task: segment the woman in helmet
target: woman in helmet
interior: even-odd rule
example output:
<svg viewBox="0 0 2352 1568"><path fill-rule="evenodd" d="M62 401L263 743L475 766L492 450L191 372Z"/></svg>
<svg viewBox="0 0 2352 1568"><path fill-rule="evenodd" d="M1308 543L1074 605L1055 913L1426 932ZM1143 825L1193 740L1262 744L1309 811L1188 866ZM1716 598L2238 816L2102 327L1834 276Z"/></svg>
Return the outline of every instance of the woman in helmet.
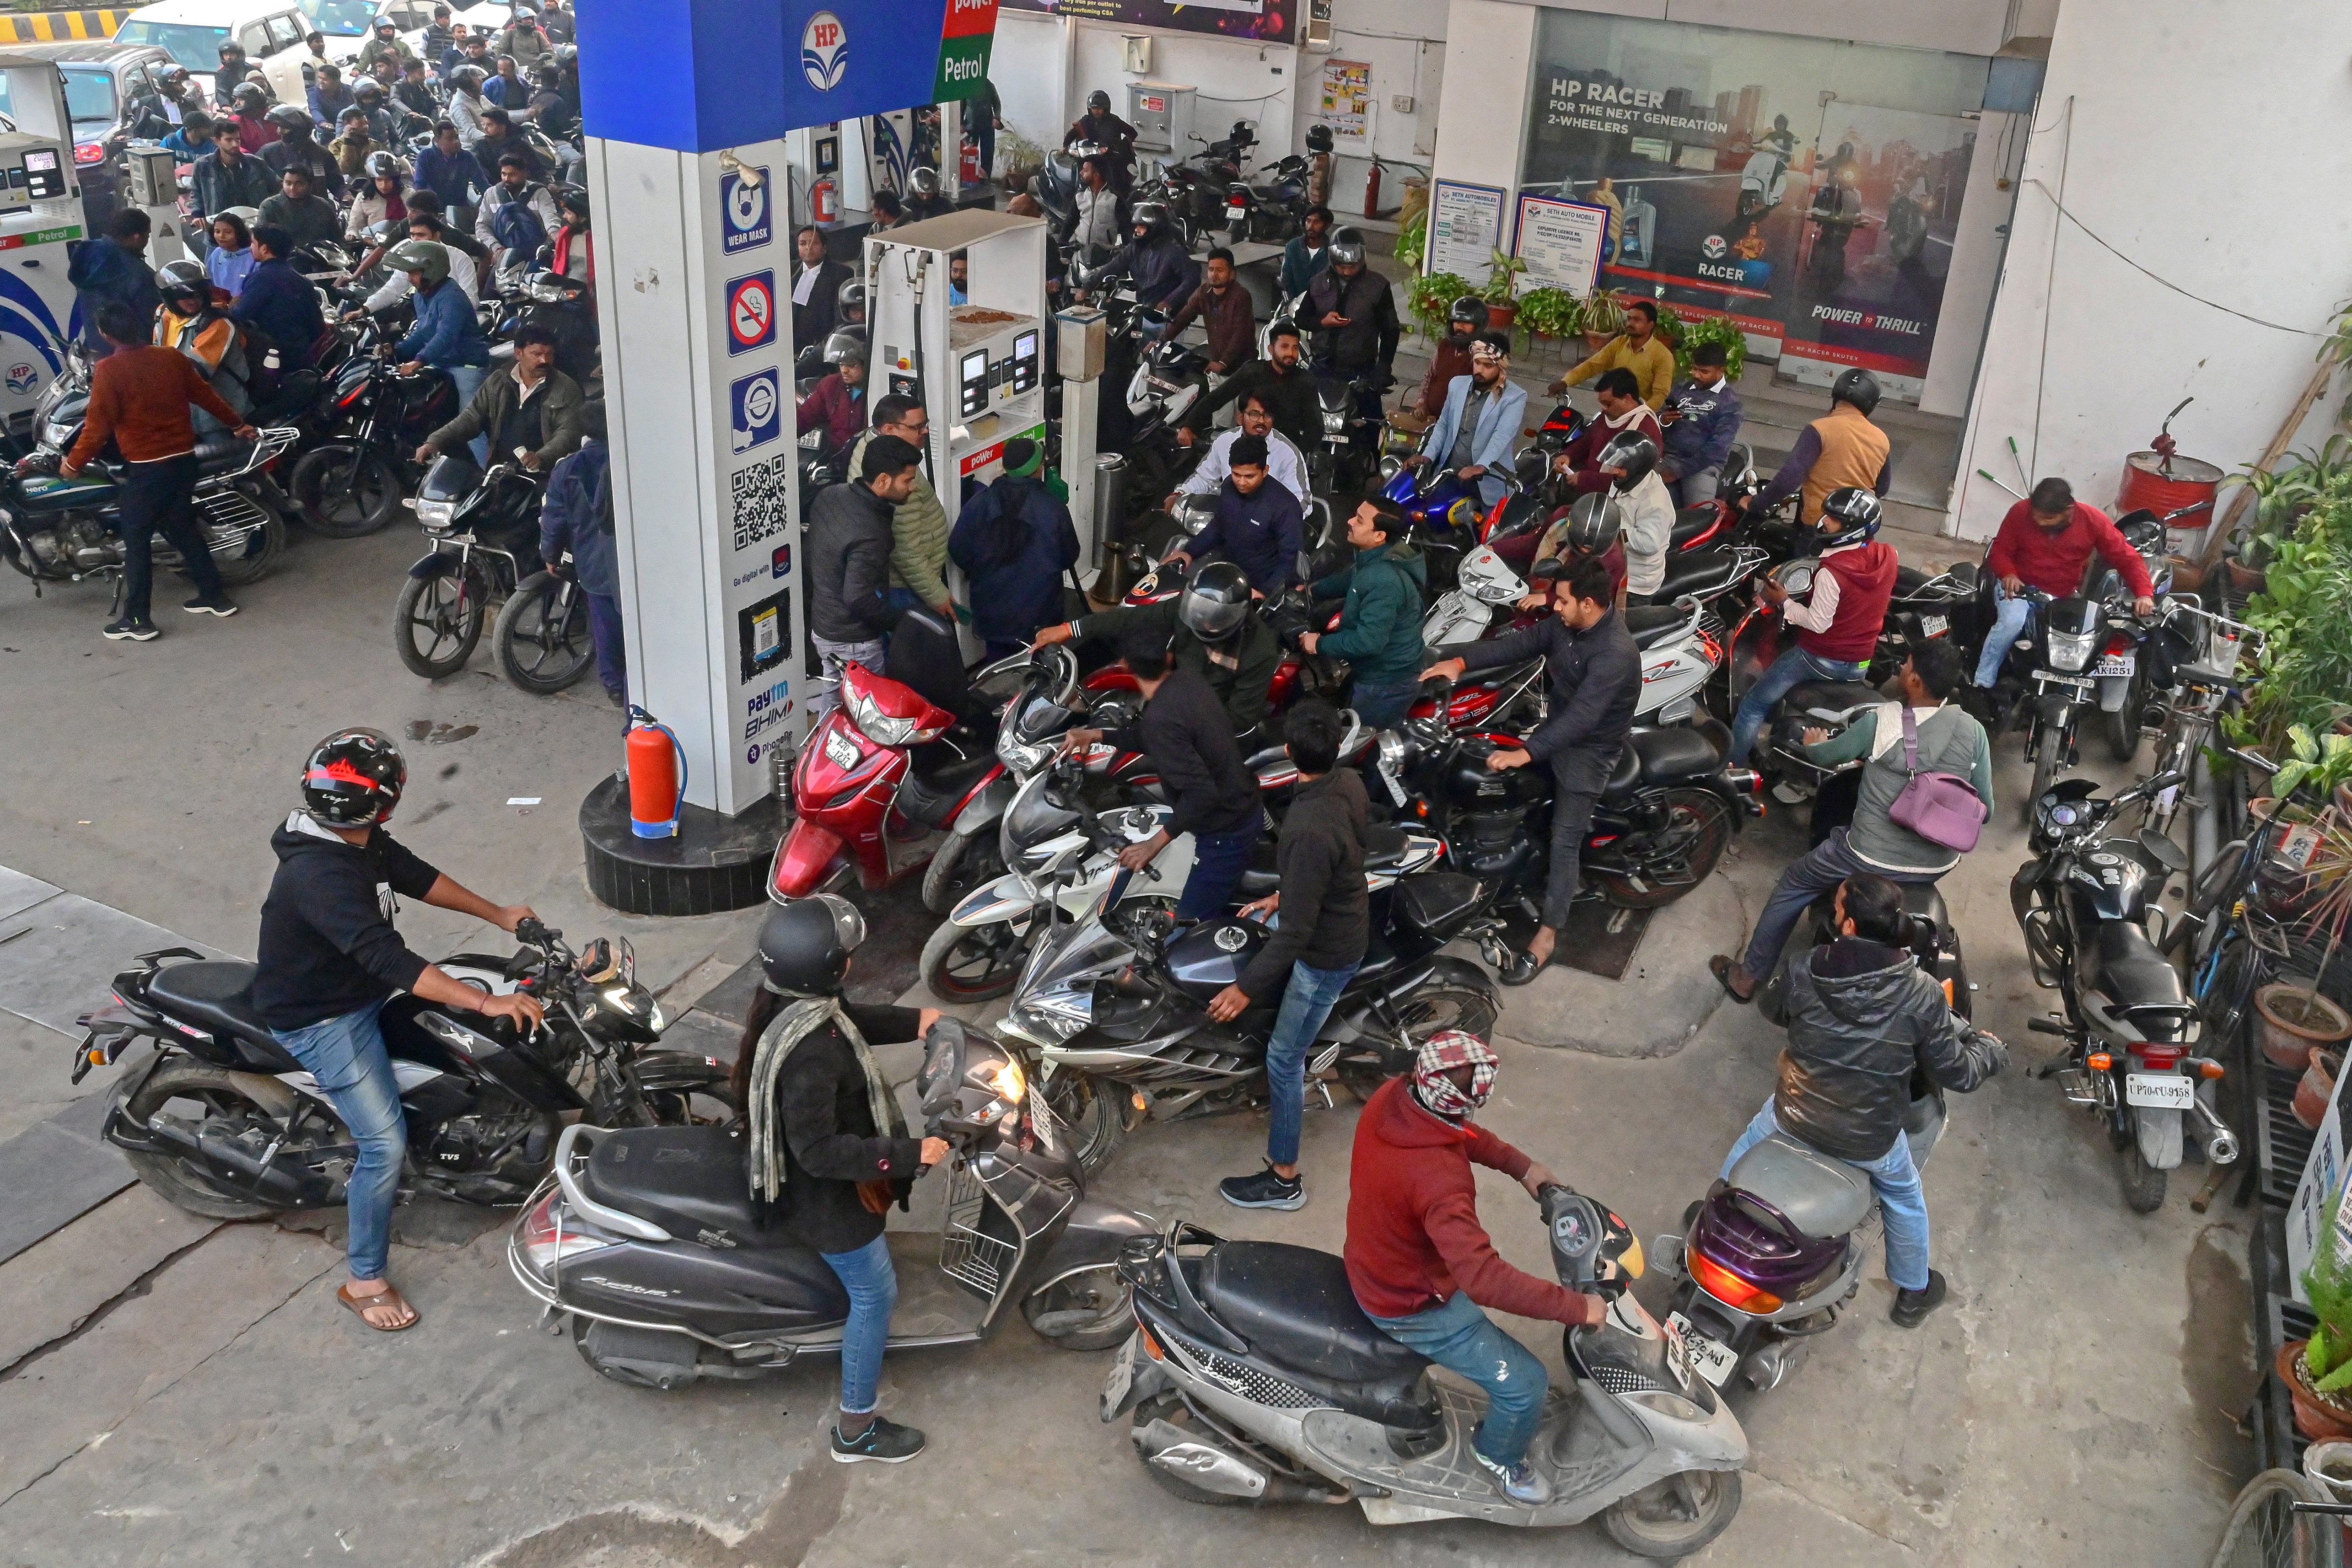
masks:
<svg viewBox="0 0 2352 1568"><path fill-rule="evenodd" d="M1900 565L1895 548L1877 539L1884 517L1878 496L1865 488L1846 486L1830 494L1814 523L1820 562L1802 601L1796 600L1772 577L1762 580L1759 591L1764 604L1780 609L1797 638L1746 694L1735 716L1727 766L1743 767L1758 733L1781 698L1798 685L1811 681L1853 681L1860 679L1876 648Z"/></svg>
<svg viewBox="0 0 2352 1568"><path fill-rule="evenodd" d="M840 1280L851 1303L842 1339L839 1413L831 1433L832 1455L837 1462L904 1462L923 1450L924 1435L877 1416L879 1375L898 1288L884 1223L890 1206L905 1207L915 1178L950 1152L944 1139L914 1136L871 1047L921 1039L940 1019L940 1011L852 1003L842 996L843 981L866 933L863 916L845 898L820 894L769 911L757 945L763 982L749 1010L735 1070L735 1086L747 1115L747 1163L754 1206L768 1224L818 1252Z"/></svg>
<svg viewBox="0 0 2352 1568"><path fill-rule="evenodd" d="M198 365L220 397L242 418L250 411L249 368L242 333L217 302L205 267L191 259L170 262L157 271L156 285L163 306L158 315L153 342L158 346L176 350ZM197 406L190 411L194 431L199 439L228 427L211 412Z"/></svg>
<svg viewBox="0 0 2352 1568"><path fill-rule="evenodd" d="M1283 656L1276 634L1254 611L1255 601L1244 573L1229 561L1212 561L1192 575L1175 601L1112 609L1041 629L1034 647L1103 637L1117 645L1130 626L1145 626L1170 641L1177 664L1203 677L1224 707L1244 755L1265 742L1258 731L1265 720L1270 687Z"/></svg>
<svg viewBox="0 0 2352 1568"><path fill-rule="evenodd" d="M383 828L402 800L407 768L397 745L375 730L351 727L328 736L310 750L301 779L302 803L270 839L278 863L261 915L251 1001L279 1043L311 1074L353 1137L358 1155L347 1181L349 1281L338 1296L372 1328L388 1332L412 1327L418 1315L383 1279L388 1261L390 1221L404 1165L405 1143L399 1092L378 1020L384 1005L396 993L536 1030L543 1014L540 1002L523 994L489 995L456 978L411 950L391 923L394 894L478 918L509 933L535 913L526 904L500 906L473 893L392 840Z"/></svg>
<svg viewBox="0 0 2352 1568"><path fill-rule="evenodd" d="M360 171L365 182L351 204L345 225L345 235L356 243L377 225L387 221L404 224L409 214L408 203L411 188L407 164L394 152L380 151L368 155Z"/></svg>
<svg viewBox="0 0 2352 1568"><path fill-rule="evenodd" d="M838 329L827 339L822 352L824 362L833 368L797 405L796 428L802 434L821 430L826 450L852 444L866 425L865 389L868 341L864 327Z"/></svg>

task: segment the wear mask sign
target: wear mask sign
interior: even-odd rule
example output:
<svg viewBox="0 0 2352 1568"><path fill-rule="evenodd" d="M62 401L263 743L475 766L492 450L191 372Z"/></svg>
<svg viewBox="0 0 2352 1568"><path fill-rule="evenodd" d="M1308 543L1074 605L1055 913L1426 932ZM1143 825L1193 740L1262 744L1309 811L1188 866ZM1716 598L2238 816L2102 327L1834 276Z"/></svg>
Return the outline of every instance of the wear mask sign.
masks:
<svg viewBox="0 0 2352 1568"><path fill-rule="evenodd" d="M1685 316L1730 315L1748 336L1752 352L1780 355L1782 373L1823 387L1849 366L1872 369L1891 396L1916 402L1930 358L1990 68L1978 57L1545 10L1539 30L1522 192L1607 209L1612 214L1600 272L1601 286L1662 298Z"/></svg>

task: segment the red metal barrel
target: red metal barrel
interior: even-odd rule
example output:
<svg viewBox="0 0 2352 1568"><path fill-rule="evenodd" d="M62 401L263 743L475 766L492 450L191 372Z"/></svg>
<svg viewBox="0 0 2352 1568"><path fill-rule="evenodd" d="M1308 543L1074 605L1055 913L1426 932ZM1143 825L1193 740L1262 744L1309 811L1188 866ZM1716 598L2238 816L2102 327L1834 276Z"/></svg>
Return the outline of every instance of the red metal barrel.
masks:
<svg viewBox="0 0 2352 1568"><path fill-rule="evenodd" d="M2225 472L2213 465L2177 455L2168 459L2149 449L2130 454L2114 512L2118 517L2138 508L2148 508L2161 517L2203 501L2209 509L2181 517L2171 527L2184 530L2201 529L2212 520L2210 507Z"/></svg>

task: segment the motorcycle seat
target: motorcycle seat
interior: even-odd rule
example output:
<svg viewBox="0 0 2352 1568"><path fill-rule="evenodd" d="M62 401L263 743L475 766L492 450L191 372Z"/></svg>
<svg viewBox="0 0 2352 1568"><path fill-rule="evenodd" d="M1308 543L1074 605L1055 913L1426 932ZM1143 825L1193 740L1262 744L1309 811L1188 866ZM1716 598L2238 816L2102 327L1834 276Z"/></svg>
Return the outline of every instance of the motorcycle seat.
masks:
<svg viewBox="0 0 2352 1568"><path fill-rule="evenodd" d="M202 1025L216 1032L271 1042L273 1051L278 1049L268 1025L251 1002L250 990L257 967L252 963L231 961L194 961L164 966L148 983L148 996L160 1007L175 1017Z"/></svg>
<svg viewBox="0 0 2352 1568"><path fill-rule="evenodd" d="M933 742L915 749L911 768L899 790L897 804L908 817L930 828L946 828L958 804L997 765L996 758L985 749L963 756L943 742Z"/></svg>
<svg viewBox="0 0 2352 1568"><path fill-rule="evenodd" d="M1782 699L1781 709L1789 714L1826 716L1839 715L1852 708L1880 706L1886 700L1878 689L1862 681L1808 681L1792 687Z"/></svg>
<svg viewBox="0 0 2352 1568"><path fill-rule="evenodd" d="M230 431L206 433L198 439L194 454L197 459L201 472L210 473L241 465L251 452L251 444L239 439Z"/></svg>
<svg viewBox="0 0 2352 1568"><path fill-rule="evenodd" d="M1708 503L1679 510L1675 513L1670 534L1670 549L1679 550L1690 548L1695 542L1714 530L1720 521L1722 510L1714 503Z"/></svg>
<svg viewBox="0 0 2352 1568"><path fill-rule="evenodd" d="M755 1216L748 1183L745 1145L740 1134L717 1126L628 1128L605 1134L593 1145L581 1178L583 1191L592 1200L656 1223L684 1240L706 1231L723 1232L743 1247L809 1250L775 1226L762 1226ZM810 1260L820 1273L831 1271L812 1250Z"/></svg>
<svg viewBox="0 0 2352 1568"><path fill-rule="evenodd" d="M2179 974L2137 923L2110 919L2098 924L2095 969L2098 987L2116 1012L2127 1016L2145 1009L2173 1012L2188 1007Z"/></svg>
<svg viewBox="0 0 2352 1568"><path fill-rule="evenodd" d="M1641 787L1672 785L1711 777L1722 766L1722 756L1705 734L1689 726L1676 725L1660 728L1633 731L1621 751L1601 800L1612 804L1621 803Z"/></svg>
<svg viewBox="0 0 2352 1568"><path fill-rule="evenodd" d="M1629 605L1622 612L1624 624L1638 649L1647 650L1674 640L1692 623L1692 616L1687 611L1672 605Z"/></svg>
<svg viewBox="0 0 2352 1568"><path fill-rule="evenodd" d="M1874 1198L1870 1177L1857 1167L1830 1156L1786 1134L1777 1133L1754 1145L1729 1172L1729 1185L1769 1204L1805 1238L1826 1240L1850 1234L1863 1224ZM1755 1217L1769 1223L1769 1218L1758 1213Z"/></svg>
<svg viewBox="0 0 2352 1568"><path fill-rule="evenodd" d="M317 398L320 383L319 372L310 370L300 370L283 374L275 395L253 406L249 415L256 423L278 423L301 413Z"/></svg>
<svg viewBox="0 0 2352 1568"><path fill-rule="evenodd" d="M1669 599L1684 595L1706 593L1728 584L1738 566L1735 553L1727 548L1709 547L1703 549L1668 556L1663 585L1655 597Z"/></svg>
<svg viewBox="0 0 2352 1568"><path fill-rule="evenodd" d="M1430 1364L1426 1358L1382 1333L1356 1301L1342 1259L1333 1254L1290 1244L1224 1240L1202 1260L1198 1289L1202 1305L1266 1361L1309 1375L1324 1385L1361 1385L1368 1403L1378 1407L1393 1402L1398 1385L1410 1389Z"/></svg>

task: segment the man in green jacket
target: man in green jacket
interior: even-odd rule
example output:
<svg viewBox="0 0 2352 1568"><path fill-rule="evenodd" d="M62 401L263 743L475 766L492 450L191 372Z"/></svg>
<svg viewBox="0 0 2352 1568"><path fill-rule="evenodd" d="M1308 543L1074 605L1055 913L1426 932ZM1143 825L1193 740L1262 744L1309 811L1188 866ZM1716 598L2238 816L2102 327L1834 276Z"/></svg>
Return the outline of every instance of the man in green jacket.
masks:
<svg viewBox="0 0 2352 1568"><path fill-rule="evenodd" d="M903 612L923 603L953 619L953 606L942 576L948 555L949 528L941 505L929 481L919 471L910 496L893 509L893 545L889 574L891 607ZM877 435L894 435L924 453L929 452L928 413L919 402L904 396L891 394L874 402L872 427L856 441L846 471L856 475L866 445Z"/></svg>
<svg viewBox="0 0 2352 1568"><path fill-rule="evenodd" d="M1258 730L1265 717L1271 684L1281 662L1281 648L1274 631L1255 612L1246 580L1232 562L1213 561L1202 568L1176 600L1158 604L1108 610L1040 630L1034 647L1099 637L1118 643L1129 627L1149 627L1170 640L1178 667L1192 670L1206 681L1228 714L1244 756L1269 742Z"/></svg>
<svg viewBox="0 0 2352 1568"><path fill-rule="evenodd" d="M577 450L582 441L584 396L578 383L553 367L554 334L545 326L527 323L513 333L514 359L509 372L491 371L457 418L432 433L415 453L415 462L427 465L441 452L463 445L478 436L488 438L491 464L516 462L534 472L545 473Z"/></svg>
<svg viewBox="0 0 2352 1568"><path fill-rule="evenodd" d="M1357 551L1349 570L1315 582L1311 592L1319 599L1346 595L1339 627L1327 633L1305 633L1300 643L1308 653L1349 660L1353 673L1352 708L1366 725L1382 728L1403 722L1418 692L1424 661L1422 630L1425 560L1406 537L1407 523L1401 507L1382 497L1364 500L1348 521L1347 538Z"/></svg>

